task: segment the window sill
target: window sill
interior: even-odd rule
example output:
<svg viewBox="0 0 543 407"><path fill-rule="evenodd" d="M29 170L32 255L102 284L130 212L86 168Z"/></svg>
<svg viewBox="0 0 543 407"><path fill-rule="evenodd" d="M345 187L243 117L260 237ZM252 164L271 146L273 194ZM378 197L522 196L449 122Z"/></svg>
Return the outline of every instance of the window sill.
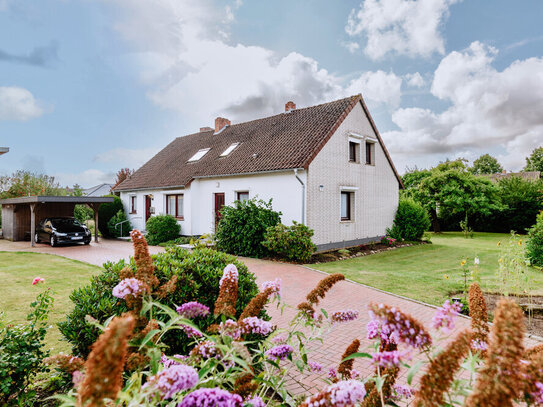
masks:
<svg viewBox="0 0 543 407"><path fill-rule="evenodd" d="M133 212L129 212L130 215L133 215L138 213L135 211Z"/></svg>
<svg viewBox="0 0 543 407"><path fill-rule="evenodd" d="M354 220L350 219L351 220L340 220L340 223L354 223Z"/></svg>
<svg viewBox="0 0 543 407"><path fill-rule="evenodd" d="M182 220L180 221L184 220L184 217L175 217L176 220Z"/></svg>
<svg viewBox="0 0 543 407"><path fill-rule="evenodd" d="M373 163L368 163L364 164L367 166L371 166L375 167L375 164Z"/></svg>
<svg viewBox="0 0 543 407"><path fill-rule="evenodd" d="M353 161L349 160L348 162L351 164L360 164L360 162L358 161Z"/></svg>

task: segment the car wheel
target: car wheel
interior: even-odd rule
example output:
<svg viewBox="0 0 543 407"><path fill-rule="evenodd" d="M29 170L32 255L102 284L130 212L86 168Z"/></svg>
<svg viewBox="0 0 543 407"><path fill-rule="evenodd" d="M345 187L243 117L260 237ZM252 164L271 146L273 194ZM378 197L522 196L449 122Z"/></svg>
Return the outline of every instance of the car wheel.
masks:
<svg viewBox="0 0 543 407"><path fill-rule="evenodd" d="M51 235L50 239L50 243L51 247L53 247L57 246L57 242L55 236L53 235Z"/></svg>
<svg viewBox="0 0 543 407"><path fill-rule="evenodd" d="M88 240L84 241L85 246L86 245L89 245L91 241L89 240Z"/></svg>
<svg viewBox="0 0 543 407"><path fill-rule="evenodd" d="M35 233L35 240L34 238L35 243L39 243L39 234L37 233Z"/></svg>

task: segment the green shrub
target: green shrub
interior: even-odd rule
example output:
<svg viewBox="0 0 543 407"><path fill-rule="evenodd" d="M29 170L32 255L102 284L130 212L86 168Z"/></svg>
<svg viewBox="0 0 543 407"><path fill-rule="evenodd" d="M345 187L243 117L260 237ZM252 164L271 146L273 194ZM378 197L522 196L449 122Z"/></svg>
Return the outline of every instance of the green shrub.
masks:
<svg viewBox="0 0 543 407"><path fill-rule="evenodd" d="M109 233L108 223L112 217L116 215L120 210L124 212L124 208L120 198L114 195L108 195L108 197L113 197L114 201L111 203L107 203L101 204L98 211L99 217L98 225L98 229L103 237L114 237Z"/></svg>
<svg viewBox="0 0 543 407"><path fill-rule="evenodd" d="M526 246L526 255L527 257L533 265L543 266L543 211L537 217L536 223L533 227L529 229L528 240Z"/></svg>
<svg viewBox="0 0 543 407"><path fill-rule="evenodd" d="M147 233L146 238L149 245L156 245L178 238L181 230L180 226L176 219L171 215L159 215L150 217L147 221L146 226Z"/></svg>
<svg viewBox="0 0 543 407"><path fill-rule="evenodd" d="M400 240L417 241L421 239L425 232L430 226L430 220L427 211L419 204L410 198L401 198L399 203L392 228L387 230L387 234L391 237Z"/></svg>
<svg viewBox="0 0 543 407"><path fill-rule="evenodd" d="M194 238L190 236L180 236L180 237L164 242L157 244L162 247L189 244Z"/></svg>
<svg viewBox="0 0 543 407"><path fill-rule="evenodd" d="M88 206L84 204L78 204L74 206L74 216L79 222L84 223L88 220L93 219L94 213L92 209Z"/></svg>
<svg viewBox="0 0 543 407"><path fill-rule="evenodd" d="M311 241L314 231L303 224L298 223L294 221L292 226L287 226L280 224L268 228L265 235L265 239L262 243L270 252L286 259L301 262L306 262L310 261L312 254L316 251L316 247Z"/></svg>
<svg viewBox="0 0 543 407"><path fill-rule="evenodd" d="M117 214L110 219L108 223L108 229L111 236L118 237L124 237L129 236L129 234L132 229L130 222L126 222L127 218L123 210L119 210ZM121 222L125 222L121 224Z"/></svg>
<svg viewBox="0 0 543 407"><path fill-rule="evenodd" d="M20 397L32 379L36 374L48 370L41 360L48 356L49 351L44 350L44 340L47 330L47 320L54 301L48 290L38 295L37 299L31 305L31 311L27 317L28 323L16 325L0 323L0 405L7 401L10 396Z"/></svg>
<svg viewBox="0 0 543 407"><path fill-rule="evenodd" d="M156 275L162 285L177 274L178 280L175 292L160 301L171 308L189 301L197 301L209 307L212 312L207 318L200 318L195 321L203 332L214 320L213 314L214 304L219 292L219 282L225 266L230 263L237 266L239 274L239 292L236 308L238 318L247 304L258 292L255 275L248 271L247 267L233 256L207 248L190 251L177 247L168 247L165 252L152 256ZM119 272L128 264L134 270L135 266L132 258L127 264L123 259L117 263L104 263L105 272L92 278L90 285L74 290L70 297L75 306L65 321L59 324L60 332L71 344L75 355L86 357L90 351L90 347L100 334L99 330L85 320L87 314L102 323L113 315L119 315L126 311L125 301L112 296L112 288L120 282ZM168 351L172 354L187 354L191 340L177 330L164 337L164 342L170 347Z"/></svg>
<svg viewBox="0 0 543 407"><path fill-rule="evenodd" d="M281 212L272 211L272 200L267 202L253 198L253 199L242 201L235 201L233 206L224 206L221 212L222 217L217 227L215 237L218 249L237 255L251 257L262 257L270 253L261 243L265 240L265 234L267 229L280 223Z"/></svg>

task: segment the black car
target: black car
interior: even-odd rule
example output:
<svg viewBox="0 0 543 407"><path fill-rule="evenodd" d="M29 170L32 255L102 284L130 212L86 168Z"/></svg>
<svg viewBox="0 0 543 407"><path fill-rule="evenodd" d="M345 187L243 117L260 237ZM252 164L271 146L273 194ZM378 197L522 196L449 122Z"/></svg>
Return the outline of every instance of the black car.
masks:
<svg viewBox="0 0 543 407"><path fill-rule="evenodd" d="M76 219L72 217L55 217L53 218L45 218L36 226L35 240L37 243L42 242L49 242L52 247L56 246L61 243L75 243L82 242L87 245L90 244L91 238L91 234L90 230Z"/></svg>

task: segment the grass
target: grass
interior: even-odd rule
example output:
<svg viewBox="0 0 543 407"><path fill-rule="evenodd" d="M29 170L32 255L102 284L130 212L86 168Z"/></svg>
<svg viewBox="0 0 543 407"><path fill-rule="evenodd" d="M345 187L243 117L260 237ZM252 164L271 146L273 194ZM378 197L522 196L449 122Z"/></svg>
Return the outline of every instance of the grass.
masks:
<svg viewBox="0 0 543 407"><path fill-rule="evenodd" d="M23 252L0 252L0 301L0 311L4 311L4 319L17 323L26 321L26 316L29 311L29 305L41 291L50 287L54 293L54 306L50 318L52 327L47 334L46 341L46 347L54 349L54 353L61 351L67 351L71 348L68 343L61 340L61 335L57 328L56 323L64 319L68 311L72 306L69 296L73 289L80 287L88 283L91 276L99 273L102 268L89 264L53 255ZM44 278L45 282L33 287L32 280L38 276Z"/></svg>
<svg viewBox="0 0 543 407"><path fill-rule="evenodd" d="M414 246L383 252L368 256L327 263L315 264L310 267L330 273L342 273L349 279L390 292L439 306L449 294L463 290L463 283L460 262L467 258L469 264L473 267L473 259L477 256L480 260L481 285L484 291L495 292L499 290L499 282L496 276L501 247L498 242L508 242L509 234L475 233L474 239L466 239L461 232L447 232L440 234L431 234L432 244ZM529 268L529 275L533 282L531 294L543 294L543 272L535 268Z"/></svg>

